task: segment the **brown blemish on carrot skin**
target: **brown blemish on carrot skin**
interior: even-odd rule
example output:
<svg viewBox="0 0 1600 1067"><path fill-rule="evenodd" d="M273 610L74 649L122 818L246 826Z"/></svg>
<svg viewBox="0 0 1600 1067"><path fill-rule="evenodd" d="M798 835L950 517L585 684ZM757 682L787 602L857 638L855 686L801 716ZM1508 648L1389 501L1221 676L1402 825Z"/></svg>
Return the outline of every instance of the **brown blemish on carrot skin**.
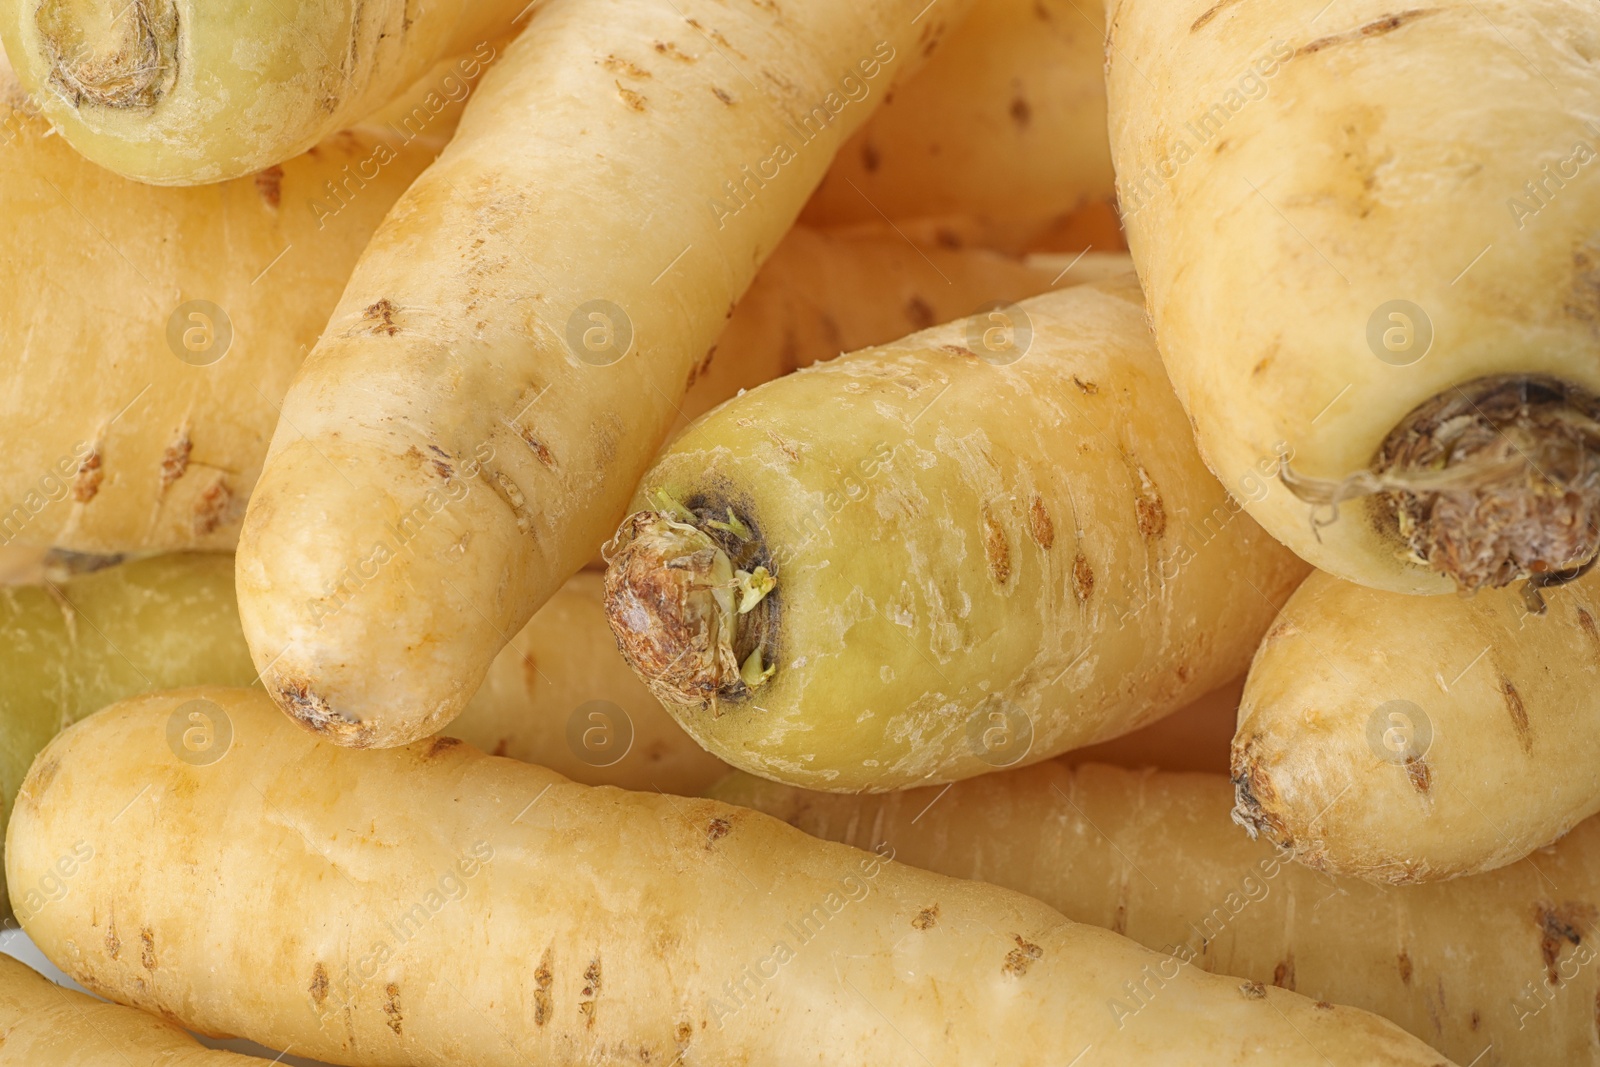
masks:
<svg viewBox="0 0 1600 1067"><path fill-rule="evenodd" d="M646 110L647 98L639 93L622 85L620 81L614 81L618 97L626 107L633 111L641 113Z"/></svg>
<svg viewBox="0 0 1600 1067"><path fill-rule="evenodd" d="M1076 387L1082 392L1087 395L1096 395L1099 391L1098 385L1092 381L1085 381L1074 375L1072 380Z"/></svg>
<svg viewBox="0 0 1600 1067"><path fill-rule="evenodd" d="M1196 19L1191 25L1190 34L1197 32L1212 21L1219 13L1239 0L1220 0Z"/></svg>
<svg viewBox="0 0 1600 1067"><path fill-rule="evenodd" d="M1382 36L1418 19L1439 13L1439 9L1412 9L1407 11L1385 17L1366 24L1354 30L1313 40L1295 51L1294 57L1312 54L1337 45Z"/></svg>
<svg viewBox="0 0 1600 1067"><path fill-rule="evenodd" d="M1019 935L1014 935L1013 939L1018 946L1008 952L1002 969L1003 973L1013 977L1022 977L1037 959L1042 958L1043 952L1040 947L1027 941Z"/></svg>
<svg viewBox="0 0 1600 1067"><path fill-rule="evenodd" d="M1576 609L1578 622L1585 635L1595 647L1597 658L1600 658L1600 629L1597 629L1596 622L1592 614L1584 608L1580 607Z"/></svg>
<svg viewBox="0 0 1600 1067"><path fill-rule="evenodd" d="M255 175L254 182L257 191L268 206L273 209L277 209L281 202L281 185L284 174L281 166L275 165L259 172Z"/></svg>
<svg viewBox="0 0 1600 1067"><path fill-rule="evenodd" d="M711 819L707 826L706 835L707 842L705 846L708 850L712 847L712 843L725 837L731 832L732 824L727 820L719 817Z"/></svg>
<svg viewBox="0 0 1600 1067"><path fill-rule="evenodd" d="M1402 948L1397 957L1397 967L1402 983L1409 986L1413 975L1413 964L1406 949Z"/></svg>
<svg viewBox="0 0 1600 1067"><path fill-rule="evenodd" d="M1563 940L1575 947L1581 944L1584 932L1592 928L1600 914L1593 905L1581 902L1568 902L1559 906L1535 905L1535 920L1540 932L1540 953L1551 985L1559 984L1560 978L1557 966Z"/></svg>
<svg viewBox="0 0 1600 1067"><path fill-rule="evenodd" d="M1524 702L1510 679L1501 676L1499 690L1504 699L1515 729L1519 745L1525 754L1531 754L1532 744L1531 730Z"/></svg>
<svg viewBox="0 0 1600 1067"><path fill-rule="evenodd" d="M1469 1022L1469 1027L1472 1032L1477 1032L1481 1021L1479 1012L1475 1010L1470 1013Z"/></svg>
<svg viewBox="0 0 1600 1067"><path fill-rule="evenodd" d="M432 462L435 470L444 480L448 481L455 473L453 466L448 461L450 456L445 450L431 443L428 448L437 456Z"/></svg>
<svg viewBox="0 0 1600 1067"><path fill-rule="evenodd" d="M1324 1000L1317 1000L1314 1005L1315 1008L1321 1010L1333 1010L1334 1006L1332 1003Z"/></svg>
<svg viewBox="0 0 1600 1067"><path fill-rule="evenodd" d="M579 1003L579 1010L586 1018L586 1028L593 1028L595 1020L597 1000L601 987L601 961L597 955L591 961L584 973L585 984L582 990L582 996L592 998Z"/></svg>
<svg viewBox="0 0 1600 1067"><path fill-rule="evenodd" d="M693 1023L686 1021L678 1022L675 1032L675 1039L678 1045L681 1046L688 1044L693 1034Z"/></svg>
<svg viewBox="0 0 1600 1067"><path fill-rule="evenodd" d="M74 500L79 503L88 503L94 498L103 479L104 473L101 457L98 450L94 450L81 460L74 483Z"/></svg>
<svg viewBox="0 0 1600 1067"><path fill-rule="evenodd" d="M220 526L230 507L233 499L233 492L227 481L225 476L220 475L208 487L199 494L193 507L192 528L196 536L205 536L211 534Z"/></svg>
<svg viewBox="0 0 1600 1067"><path fill-rule="evenodd" d="M1029 528L1031 537L1040 548L1048 551L1052 547L1055 535L1053 522L1040 496L1036 495L1031 500L1029 512Z"/></svg>
<svg viewBox="0 0 1600 1067"><path fill-rule="evenodd" d="M1264 999L1267 995L1265 986L1261 983L1256 981L1248 981L1241 984L1239 988L1240 993L1247 999Z"/></svg>
<svg viewBox="0 0 1600 1067"><path fill-rule="evenodd" d="M423 759L431 759L444 752L459 746L464 743L459 739L447 736L439 736L434 739L424 754Z"/></svg>
<svg viewBox="0 0 1600 1067"><path fill-rule="evenodd" d="M160 465L160 476L161 488L163 493L186 472L192 450L192 443L186 430L180 430L178 437L165 448Z"/></svg>
<svg viewBox="0 0 1600 1067"><path fill-rule="evenodd" d="M1253 367L1251 373L1252 377L1260 376L1267 368L1274 357L1269 355L1256 363Z"/></svg>
<svg viewBox="0 0 1600 1067"><path fill-rule="evenodd" d="M602 62L603 66L610 71L637 79L647 79L653 76L650 71L642 69L630 61L611 53Z"/></svg>
<svg viewBox="0 0 1600 1067"><path fill-rule="evenodd" d="M977 358L976 354L968 348L964 346L951 344L940 345L941 350L960 357L975 359Z"/></svg>
<svg viewBox="0 0 1600 1067"><path fill-rule="evenodd" d="M733 106L735 100L730 93L718 87L713 87L711 91L721 102L728 106Z"/></svg>
<svg viewBox="0 0 1600 1067"><path fill-rule="evenodd" d="M689 18L684 20L692 27L709 38L721 47L732 51L741 58L746 58L743 53L734 48L728 40L716 29L706 29L697 19Z"/></svg>
<svg viewBox="0 0 1600 1067"><path fill-rule="evenodd" d="M140 960L142 966L148 971L155 971L157 964L155 949L155 943L153 931L147 927L140 930L141 949Z"/></svg>
<svg viewBox="0 0 1600 1067"><path fill-rule="evenodd" d="M551 989L553 985L552 948L547 947L534 974L536 985L534 996L534 1020L536 1026L543 1026L548 1022L553 1012L554 1004Z"/></svg>
<svg viewBox="0 0 1600 1067"><path fill-rule="evenodd" d="M919 930L926 930L936 926L940 915L940 906L936 903L922 909L918 913L911 921L912 928Z"/></svg>
<svg viewBox="0 0 1600 1067"><path fill-rule="evenodd" d="M320 1008L326 999L329 985L328 973L323 963L319 962L314 967L311 983L307 986L315 1004Z"/></svg>
<svg viewBox="0 0 1600 1067"><path fill-rule="evenodd" d="M121 943L116 932L114 912L108 923L108 927L104 942L108 957L114 961L119 958Z"/></svg>
<svg viewBox="0 0 1600 1067"><path fill-rule="evenodd" d="M1014 123L1020 128L1026 128L1031 121L1032 109L1027 100L1019 96L1012 101L1009 109L1009 113Z"/></svg>
<svg viewBox="0 0 1600 1067"><path fill-rule="evenodd" d="M1159 539L1166 530L1167 520L1163 502L1153 482L1144 468L1140 467L1138 471L1140 486L1136 500L1136 512L1138 529L1142 537L1147 541Z"/></svg>
<svg viewBox="0 0 1600 1067"><path fill-rule="evenodd" d="M1127 910L1126 903L1119 901L1115 910L1111 928L1113 932L1120 935L1126 933L1127 923Z"/></svg>
<svg viewBox="0 0 1600 1067"><path fill-rule="evenodd" d="M936 314L933 308L919 296L914 295L908 301L906 307L906 317L915 330L927 329L935 324Z"/></svg>
<svg viewBox="0 0 1600 1067"><path fill-rule="evenodd" d="M985 508L982 518L984 529L984 546L990 572L996 583L1002 587L1006 585L1012 571L1009 548L1004 529L989 511Z"/></svg>
<svg viewBox="0 0 1600 1067"><path fill-rule="evenodd" d="M1080 552L1073 561L1072 578L1075 595L1080 602L1087 602L1093 594L1095 583L1095 575L1087 558Z"/></svg>
<svg viewBox="0 0 1600 1067"><path fill-rule="evenodd" d="M879 151L875 145L869 141L863 143L861 147L861 158L863 169L868 173L875 173L880 166L881 158Z"/></svg>
<svg viewBox="0 0 1600 1067"><path fill-rule="evenodd" d="M393 320L399 309L385 297L368 306L363 313L363 319L373 323L369 331L375 334L395 335L401 330Z"/></svg>
<svg viewBox="0 0 1600 1067"><path fill-rule="evenodd" d="M697 58L680 51L674 42L655 41L654 48L657 53L687 64L697 62Z"/></svg>
<svg viewBox="0 0 1600 1067"><path fill-rule="evenodd" d="M402 1031L403 1018L399 1002L399 988L397 984L391 982L386 985L386 1000L383 1010L388 1017L387 1024L396 1036L401 1035Z"/></svg>
<svg viewBox="0 0 1600 1067"><path fill-rule="evenodd" d="M1427 794L1431 786L1431 769L1422 756L1408 756L1404 762L1404 767L1409 780L1416 791L1422 794Z"/></svg>
<svg viewBox="0 0 1600 1067"><path fill-rule="evenodd" d="M1295 965L1293 952L1289 951L1286 955L1285 959L1277 964L1274 970L1273 981L1274 986L1292 991L1296 989L1295 978Z"/></svg>
<svg viewBox="0 0 1600 1067"><path fill-rule="evenodd" d="M550 470L554 470L556 465L553 455L548 447L534 437L530 430L522 429L518 433L533 452L536 459L545 467Z"/></svg>

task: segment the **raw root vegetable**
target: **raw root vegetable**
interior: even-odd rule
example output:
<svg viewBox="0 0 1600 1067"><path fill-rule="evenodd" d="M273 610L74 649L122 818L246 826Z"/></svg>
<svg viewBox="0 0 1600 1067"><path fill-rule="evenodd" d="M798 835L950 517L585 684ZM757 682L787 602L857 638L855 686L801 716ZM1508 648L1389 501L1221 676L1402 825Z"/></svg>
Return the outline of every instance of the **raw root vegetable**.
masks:
<svg viewBox="0 0 1600 1067"><path fill-rule="evenodd" d="M1052 762L937 788L873 796L843 796L806 792L737 773L711 791L714 797L772 814L813 835L867 849L893 850L897 861L948 875L985 881L1032 895L1077 921L1109 928L1167 955L1192 967L1382 1014L1460 1063L1486 1067L1574 1067L1600 1064L1594 1016L1599 988L1600 820L1585 821L1566 838L1518 865L1450 883L1400 888L1332 878L1300 866L1265 841L1252 841L1228 821L1231 792L1225 775L1142 772ZM1137 986L1103 990L1094 1005L1133 1026L1156 990Z"/></svg>
<svg viewBox="0 0 1600 1067"><path fill-rule="evenodd" d="M1104 66L1104 17L1099 5L1066 0L979 0L942 50L919 75L901 87L843 149L801 217L808 224L823 226L967 213L1012 239L1026 238L1089 203L1113 201L1114 179L1107 136Z"/></svg>
<svg viewBox="0 0 1600 1067"><path fill-rule="evenodd" d="M752 391L706 415L662 454L607 552L607 611L624 656L691 735L728 763L780 781L834 791L885 790L962 778L1022 761L1033 762L1139 728L1242 673L1260 636L1307 569L1244 516L1205 469L1164 378L1132 276L1039 297L809 368Z"/></svg>
<svg viewBox="0 0 1600 1067"><path fill-rule="evenodd" d="M73 148L97 164L128 178L160 185L191 185L237 178L278 165L387 104L444 57L463 54L461 73L469 82L493 56L492 41L531 5L527 0L338 0L332 3L225 3L179 0L7 0L0 4L0 37L23 85Z"/></svg>
<svg viewBox="0 0 1600 1067"><path fill-rule="evenodd" d="M68 578L71 568L97 566L102 560L49 560L28 576L54 585L0 590L0 795L7 808L34 756L61 728L117 700L151 690L203 684L243 685L255 678L235 607L231 556L196 553L154 557ZM622 661L604 617L601 576L580 572L560 590L496 658L483 685L449 732L493 753L547 766L581 782L695 795L728 770L684 733Z"/></svg>
<svg viewBox="0 0 1600 1067"><path fill-rule="evenodd" d="M1061 273L1065 265L1028 267L1014 259L983 249L920 248L887 227L835 235L796 227L787 234L744 294L705 361L694 369L692 382L680 407L678 429L738 393L807 365L967 315L993 303L1010 303L1047 290L1060 274L1062 284L1076 284L1086 278L1084 272Z"/></svg>
<svg viewBox="0 0 1600 1067"><path fill-rule="evenodd" d="M700 792L728 771L725 764L703 750L676 724L622 660L606 623L601 575L585 571L569 580L496 657L481 687L447 732L491 753L545 766L579 783L692 795Z"/></svg>
<svg viewBox="0 0 1600 1067"><path fill-rule="evenodd" d="M1417 598L1364 588L1315 572L1289 601L1256 655L1242 701L1231 763L1237 794L1236 822L1277 842L1314 869L1397 884L1444 879L1501 867L1556 839L1600 808L1600 630L1600 574L1586 577L1548 595L1549 613L1534 616L1513 590L1488 591L1470 599Z"/></svg>
<svg viewBox="0 0 1600 1067"><path fill-rule="evenodd" d="M340 1064L493 1067L604 1062L917 1065L1062 1064L1093 1050L1086 1063L1299 1065L1320 1054L1336 1063L1436 1066L1441 1057L1388 1022L1263 985L1206 975L1006 890L917 871L869 853L814 840L773 819L728 804L574 785L552 772L435 739L388 752L353 752L297 731L258 690L199 689L144 696L116 705L64 732L37 761L12 816L6 861L13 885L33 885L73 850L92 850L50 905L30 914L24 928L52 961L89 989L210 1033L229 1033ZM162 735L172 716L191 701L210 701L231 726L231 750L203 767L175 758ZM1117 1020L1103 1001L1141 980L1154 992L1137 1016Z"/></svg>
<svg viewBox="0 0 1600 1067"><path fill-rule="evenodd" d="M47 1064L83 1067L260 1067L262 1060L204 1048L177 1025L131 1008L108 1004L74 990L61 988L12 957L0 955L0 1034L4 1034L0 1062L18 1067L42 1067Z"/></svg>
<svg viewBox="0 0 1600 1067"><path fill-rule="evenodd" d="M1119 0L1108 49L1112 144L1125 223L1166 365L1214 472L1236 494L1268 469L1284 482L1247 505L1261 525L1320 568L1360 584L1407 593L1470 591L1530 579L1529 594L1582 572L1600 549L1600 246L1600 184L1579 171L1600 153L1600 6L1581 0L1447 0L1409 7L1378 0L1236 3L1214 0Z"/></svg>
<svg viewBox="0 0 1600 1067"><path fill-rule="evenodd" d="M91 553L232 548L288 384L323 326L360 252L392 203L433 156L433 149L386 134L343 134L261 175L205 189L157 189L118 177L83 160L36 115L0 63L0 300L0 345L7 371L0 383L0 423L7 427L6 449L0 460L0 545L56 546Z"/></svg>
<svg viewBox="0 0 1600 1067"><path fill-rule="evenodd" d="M203 684L249 685L255 675L239 630L231 582L232 558L222 554L192 554L152 558L82 575L57 584L0 589L0 797L7 812L34 757L62 728L119 699L148 690Z"/></svg>
<svg viewBox="0 0 1600 1067"><path fill-rule="evenodd" d="M785 7L782 17L707 0L557 0L539 11L469 102L453 143L401 200L364 255L330 324L290 392L238 549L238 587L245 632L273 699L306 726L344 745L387 747L438 731L462 710L501 647L609 534L672 420L685 388L760 263L784 233L841 141L871 108L850 94L881 95L964 4L944 3L916 19L926 0L828 0Z"/></svg>

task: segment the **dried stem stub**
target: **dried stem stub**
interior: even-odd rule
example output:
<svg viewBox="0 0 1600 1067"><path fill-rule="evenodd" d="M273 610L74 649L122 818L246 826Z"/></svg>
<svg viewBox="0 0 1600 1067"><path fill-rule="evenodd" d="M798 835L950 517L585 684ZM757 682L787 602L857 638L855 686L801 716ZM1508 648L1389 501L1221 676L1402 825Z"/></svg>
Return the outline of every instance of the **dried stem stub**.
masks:
<svg viewBox="0 0 1600 1067"><path fill-rule="evenodd" d="M777 615L776 576L759 535L729 507L690 509L659 490L651 496L658 508L629 515L606 548L605 611L624 659L664 703L720 713L720 702L740 699L767 682L775 671L773 651Z"/></svg>
<svg viewBox="0 0 1600 1067"><path fill-rule="evenodd" d="M1569 581L1585 572L1600 554L1600 397L1550 376L1491 376L1460 385L1416 407L1386 438L1369 468L1337 483L1301 476L1281 464L1281 480L1302 499L1334 511L1313 523L1332 522L1342 501L1375 495L1411 559L1453 580L1462 592L1502 587L1527 578L1530 608L1542 610L1538 589Z"/></svg>

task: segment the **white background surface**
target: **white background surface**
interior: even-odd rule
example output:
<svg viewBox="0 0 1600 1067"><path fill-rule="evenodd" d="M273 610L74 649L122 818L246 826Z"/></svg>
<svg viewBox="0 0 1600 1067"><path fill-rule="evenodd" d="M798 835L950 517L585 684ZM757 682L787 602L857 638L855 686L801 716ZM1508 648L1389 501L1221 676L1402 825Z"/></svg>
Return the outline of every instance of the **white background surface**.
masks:
<svg viewBox="0 0 1600 1067"><path fill-rule="evenodd" d="M76 990L84 990L50 963L21 930L11 929L0 932L0 951L22 961L60 985ZM198 1038L201 1043L212 1048L225 1049L249 1056L254 1056L268 1062L276 1062L287 1067L326 1067L321 1062L270 1051L250 1042L239 1040L222 1041Z"/></svg>

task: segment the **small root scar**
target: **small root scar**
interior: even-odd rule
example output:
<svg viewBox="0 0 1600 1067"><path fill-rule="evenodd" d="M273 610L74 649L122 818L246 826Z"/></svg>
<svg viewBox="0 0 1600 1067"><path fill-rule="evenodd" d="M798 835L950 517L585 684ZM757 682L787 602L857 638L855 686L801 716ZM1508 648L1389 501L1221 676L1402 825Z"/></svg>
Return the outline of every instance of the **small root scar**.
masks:
<svg viewBox="0 0 1600 1067"><path fill-rule="evenodd" d="M1085 555L1079 553L1075 558L1072 571L1072 577L1074 592L1080 603L1087 602L1092 595L1095 584L1095 574Z"/></svg>
<svg viewBox="0 0 1600 1067"><path fill-rule="evenodd" d="M622 85L620 81L614 81L617 91L618 99L630 110L640 113L646 111L647 99L644 95Z"/></svg>
<svg viewBox="0 0 1600 1067"><path fill-rule="evenodd" d="M395 323L394 317L399 311L390 300L384 298L367 307L363 314L363 319L372 324L369 328L371 333L393 336L400 332L400 327Z"/></svg>
<svg viewBox="0 0 1600 1067"><path fill-rule="evenodd" d="M996 584L1002 587L1006 586L1012 573L1012 568L1009 545L1004 529L989 509L984 509L982 519L984 530L984 547L990 573Z"/></svg>
<svg viewBox="0 0 1600 1067"><path fill-rule="evenodd" d="M732 825L729 820L718 817L709 821L706 830L706 849L711 849L714 842L727 836L731 831Z"/></svg>
<svg viewBox="0 0 1600 1067"><path fill-rule="evenodd" d="M584 986L581 992L583 998L578 1005L580 1013L586 1017L586 1028L592 1029L595 1024L597 1001L601 989L602 977L601 960L597 954L590 962L584 973Z"/></svg>
<svg viewBox="0 0 1600 1067"><path fill-rule="evenodd" d="M1146 541L1158 540L1164 533L1168 524L1163 501L1156 486L1145 468L1139 466L1136 471L1139 483L1136 494L1136 514L1138 530Z"/></svg>
<svg viewBox="0 0 1600 1067"><path fill-rule="evenodd" d="M1540 938L1539 945L1541 956L1550 984L1554 986L1560 983L1558 964L1564 942L1575 947L1580 945L1586 932L1592 932L1600 912L1594 905L1583 902L1567 902L1556 906L1540 904L1535 906L1534 915Z"/></svg>
<svg viewBox="0 0 1600 1067"><path fill-rule="evenodd" d="M1425 795L1429 793L1431 786L1431 769L1423 757L1419 756L1408 756L1404 762L1404 768L1411 784L1418 793Z"/></svg>
<svg viewBox="0 0 1600 1067"><path fill-rule="evenodd" d="M1531 729L1525 705L1518 691L1510 680L1502 675L1499 688L1505 702L1516 733L1518 743L1525 755L1531 755L1532 745Z"/></svg>
<svg viewBox="0 0 1600 1067"><path fill-rule="evenodd" d="M319 962L314 967L312 976L308 989L315 1004L320 1008L327 998L329 983L328 973L323 963Z"/></svg>
<svg viewBox="0 0 1600 1067"><path fill-rule="evenodd" d="M1040 548L1047 551L1052 547L1055 536L1053 521L1041 497L1036 494L1031 501L1029 511L1029 528L1031 537Z"/></svg>
<svg viewBox="0 0 1600 1067"><path fill-rule="evenodd" d="M145 970L154 972L157 966L154 933L149 927L141 928L140 934L141 946L140 961Z"/></svg>
<svg viewBox="0 0 1600 1067"><path fill-rule="evenodd" d="M554 982L553 967L553 948L547 947L534 974L536 985L534 996L534 1017L535 1025L541 1027L549 1021L553 1013L554 1003L551 991Z"/></svg>
<svg viewBox="0 0 1600 1067"><path fill-rule="evenodd" d="M386 997L383 1010L387 1018L387 1024L394 1034L401 1035L403 1027L403 1018L399 1001L399 988L397 984L391 982L386 985L385 993Z"/></svg>
<svg viewBox="0 0 1600 1067"><path fill-rule="evenodd" d="M160 465L160 484L163 493L186 472L192 451L192 443L186 429L180 429L178 436L165 448Z"/></svg>
<svg viewBox="0 0 1600 1067"><path fill-rule="evenodd" d="M940 906L935 903L920 910L911 921L911 926L918 930L927 930L936 926L940 915Z"/></svg>
<svg viewBox="0 0 1600 1067"><path fill-rule="evenodd" d="M1017 947L1010 950L1007 954L1002 969L1006 975L1019 978L1026 974L1033 964L1043 956L1042 947L1029 942L1019 935L1014 935L1013 939Z"/></svg>

